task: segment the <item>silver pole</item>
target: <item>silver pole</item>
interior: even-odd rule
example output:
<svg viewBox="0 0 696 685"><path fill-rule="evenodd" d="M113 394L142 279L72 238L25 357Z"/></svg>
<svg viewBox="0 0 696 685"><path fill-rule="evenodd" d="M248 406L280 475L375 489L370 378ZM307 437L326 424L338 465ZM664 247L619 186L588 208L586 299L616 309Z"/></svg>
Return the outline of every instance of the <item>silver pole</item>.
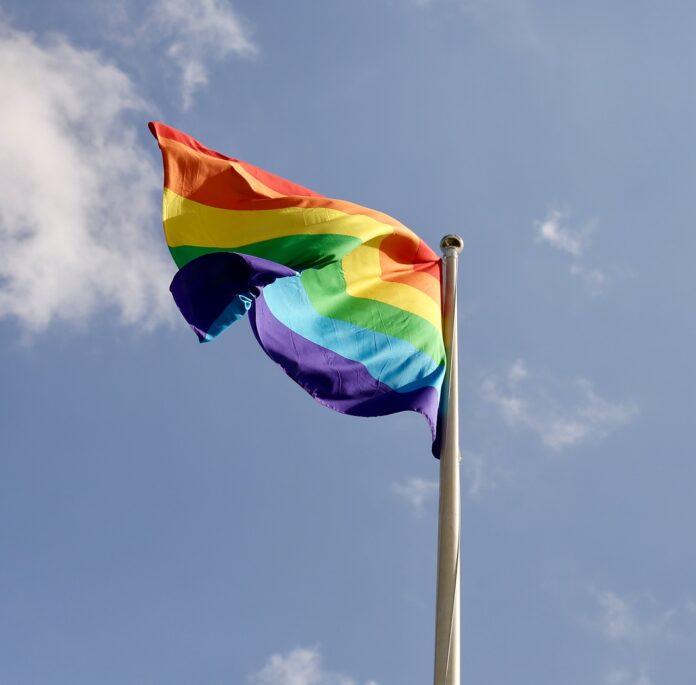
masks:
<svg viewBox="0 0 696 685"><path fill-rule="evenodd" d="M439 502L436 615L434 685L460 685L460 498L457 351L457 309L456 305L458 256L465 244L459 235L446 235L440 245L443 252L443 334L447 363L442 402Z"/></svg>

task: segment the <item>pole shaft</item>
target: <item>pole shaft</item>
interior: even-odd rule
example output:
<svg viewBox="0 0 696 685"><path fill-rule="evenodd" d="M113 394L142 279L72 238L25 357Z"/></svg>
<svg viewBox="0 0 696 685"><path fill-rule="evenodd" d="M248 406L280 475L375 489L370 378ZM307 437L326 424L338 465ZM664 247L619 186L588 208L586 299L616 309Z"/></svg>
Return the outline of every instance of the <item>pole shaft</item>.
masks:
<svg viewBox="0 0 696 685"><path fill-rule="evenodd" d="M441 243L443 251L443 334L447 363L442 401L439 500L436 613L434 685L460 685L460 469L458 407L457 344L457 277L458 255L464 244L459 236L446 236Z"/></svg>

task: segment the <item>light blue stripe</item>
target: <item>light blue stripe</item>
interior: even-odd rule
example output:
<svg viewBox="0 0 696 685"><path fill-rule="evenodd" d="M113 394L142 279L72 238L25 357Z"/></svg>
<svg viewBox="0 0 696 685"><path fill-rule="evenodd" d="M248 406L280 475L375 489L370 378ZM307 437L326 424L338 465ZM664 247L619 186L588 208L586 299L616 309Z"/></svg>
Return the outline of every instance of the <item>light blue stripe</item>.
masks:
<svg viewBox="0 0 696 685"><path fill-rule="evenodd" d="M205 343L211 341L232 324L245 315L251 306L252 300L251 292L247 295L241 294L236 295L232 301L204 333L205 339Z"/></svg>
<svg viewBox="0 0 696 685"><path fill-rule="evenodd" d="M346 358L363 364L374 378L396 391L405 392L421 387L432 386L439 391L444 374L444 365L439 365L429 356L402 339L390 336L343 321L325 317L314 309L304 288L300 276L279 279L264 288L262 296L273 316L288 328L305 338Z"/></svg>

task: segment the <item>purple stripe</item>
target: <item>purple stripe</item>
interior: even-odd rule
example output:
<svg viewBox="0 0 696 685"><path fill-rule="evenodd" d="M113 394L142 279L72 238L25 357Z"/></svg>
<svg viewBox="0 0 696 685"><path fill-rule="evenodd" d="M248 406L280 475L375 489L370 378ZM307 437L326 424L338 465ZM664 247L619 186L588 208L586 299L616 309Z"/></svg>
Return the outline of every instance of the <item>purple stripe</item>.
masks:
<svg viewBox="0 0 696 685"><path fill-rule="evenodd" d="M294 270L269 260L237 253L218 252L204 255L194 259L179 270L172 281L170 290L182 314L202 342L210 340L246 313L250 301L256 297L262 287L281 277L297 275Z"/></svg>
<svg viewBox="0 0 696 685"><path fill-rule="evenodd" d="M286 373L320 403L342 413L364 417L385 415L410 410L423 414L429 423L434 441L435 437L439 396L436 390L430 386L400 393L373 378L363 364L346 358L299 335L277 320L270 311L262 294L254 302L249 313L250 324L259 343L270 358L281 366Z"/></svg>

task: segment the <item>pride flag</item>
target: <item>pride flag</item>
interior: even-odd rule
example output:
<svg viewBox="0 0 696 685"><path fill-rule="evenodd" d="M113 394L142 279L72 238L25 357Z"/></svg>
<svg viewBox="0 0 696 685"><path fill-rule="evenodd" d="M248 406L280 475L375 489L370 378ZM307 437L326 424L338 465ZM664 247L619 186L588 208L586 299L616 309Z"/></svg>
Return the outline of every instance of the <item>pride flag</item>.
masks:
<svg viewBox="0 0 696 685"><path fill-rule="evenodd" d="M246 313L258 342L270 358L321 404L343 413L361 416L378 416L406 410L418 411L426 417L435 440L438 408L445 367L441 317L441 260L418 236L390 216L349 202L331 199L237 159L210 150L191 137L161 123L149 123L164 158L163 224L167 243L178 268L170 289L179 308L201 342L209 341Z"/></svg>

